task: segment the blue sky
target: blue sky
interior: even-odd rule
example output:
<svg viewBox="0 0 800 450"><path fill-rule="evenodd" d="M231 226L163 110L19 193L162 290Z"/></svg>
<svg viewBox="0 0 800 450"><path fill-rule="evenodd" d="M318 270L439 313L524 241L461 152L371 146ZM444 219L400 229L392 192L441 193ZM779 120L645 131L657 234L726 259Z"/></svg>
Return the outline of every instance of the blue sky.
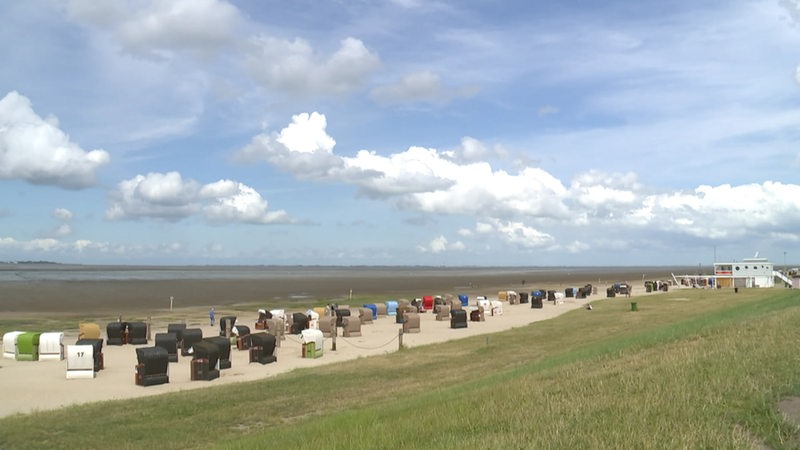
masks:
<svg viewBox="0 0 800 450"><path fill-rule="evenodd" d="M761 255L778 264L800 260L800 0L609 2L359 0L351 1L94 0L0 2L0 193L0 261L45 260L73 263L146 264L533 265L692 265Z"/></svg>

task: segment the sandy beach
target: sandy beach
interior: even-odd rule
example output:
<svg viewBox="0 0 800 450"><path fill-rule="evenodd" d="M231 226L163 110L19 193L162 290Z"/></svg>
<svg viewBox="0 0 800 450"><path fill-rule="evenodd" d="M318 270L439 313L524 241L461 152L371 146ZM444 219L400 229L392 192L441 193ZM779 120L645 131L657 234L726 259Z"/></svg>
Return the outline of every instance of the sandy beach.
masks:
<svg viewBox="0 0 800 450"><path fill-rule="evenodd" d="M351 289L361 295L375 295L387 299L465 293L470 296L470 310L479 294L495 300L501 290L528 292L533 289L551 289L563 292L566 287L593 284L598 293L586 299L565 298L563 303L546 302L541 309L530 308L530 304L503 304L503 315L487 316L484 322L468 322L468 328L451 329L449 321L436 321L433 312L420 314L422 332L402 334L403 345L412 347L505 330L548 319L605 298L606 288L614 282L627 281L634 285L634 296L645 295L645 290L636 279L642 277L642 269L621 269L604 272L574 274L556 271L544 274L510 272L483 276L473 273L436 274L397 281L384 275L371 277L347 276L332 278L271 281L228 279L204 280L185 280L43 281L2 283L3 295L0 308L7 323L32 317L58 317L76 320L74 328L57 330L65 333L64 345L77 341L79 320L100 324L105 339L105 327L112 317L120 316L125 320L151 319L151 334L166 332L167 323L185 322L189 328L202 328L204 337L219 335L219 327L208 324L208 305L214 305L217 317L237 315L239 323L254 329L258 309L254 306L250 312L244 304L262 305L269 309L283 308L289 313L306 309L292 308L293 295L300 291L309 297L339 299L339 303L346 303ZM145 396L265 378L299 368L339 362L397 351L400 327L393 317L382 317L370 324L362 325L360 337L336 337L336 351L332 350L332 339L326 337L323 356L315 359L303 358L299 336L287 335L276 350L277 362L265 365L250 363L248 351L231 350L232 367L221 371L220 378L210 381L190 381L190 357L180 357L178 363L169 363L169 384L145 387L134 384L137 345L104 346L105 367L94 379L66 380L66 361L30 361L0 360L0 417L18 413L54 409L73 404ZM180 306L169 311L167 292L181 300ZM665 273L653 273L652 279L666 279ZM14 330L13 325L7 325L2 333ZM30 395L31 387L35 387L35 395Z"/></svg>

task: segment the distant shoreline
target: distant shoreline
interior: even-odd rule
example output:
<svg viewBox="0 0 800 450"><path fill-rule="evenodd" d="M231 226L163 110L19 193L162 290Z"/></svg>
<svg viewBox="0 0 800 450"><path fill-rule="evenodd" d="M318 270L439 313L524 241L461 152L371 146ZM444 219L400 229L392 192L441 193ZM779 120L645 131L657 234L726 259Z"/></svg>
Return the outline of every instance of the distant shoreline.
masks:
<svg viewBox="0 0 800 450"><path fill-rule="evenodd" d="M273 266L165 266L161 267L143 266L77 266L80 270L61 270L48 266L49 270L0 271L0 287L3 293L0 303L0 311L6 315L19 313L79 315L113 313L137 314L168 308L170 296L174 298L176 307L218 306L241 304L258 304L266 307L304 302L344 301L351 296L372 296L380 299L413 298L434 294L496 295L499 290L531 291L537 289L552 289L559 290L591 284L599 288L617 282L629 282L637 290L643 290L643 277L648 280L670 279L670 273L686 272L686 267L440 267L415 267Z"/></svg>

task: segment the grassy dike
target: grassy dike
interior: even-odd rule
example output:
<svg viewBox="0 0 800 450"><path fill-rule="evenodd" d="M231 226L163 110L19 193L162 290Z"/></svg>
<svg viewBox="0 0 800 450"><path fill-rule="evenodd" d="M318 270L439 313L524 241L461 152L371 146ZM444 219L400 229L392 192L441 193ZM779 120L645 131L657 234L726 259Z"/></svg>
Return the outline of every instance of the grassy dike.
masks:
<svg viewBox="0 0 800 450"><path fill-rule="evenodd" d="M800 395L800 356L795 347L800 338L800 292L776 288L756 290L676 290L666 294L634 298L594 299L592 311L575 310L554 319L487 336L478 336L349 362L296 371L260 381L215 387L133 400L104 402L0 419L0 448L313 448L338 449L423 448L613 448L648 449L685 448L800 448L800 428L780 415L776 404L787 396ZM631 311L630 301L638 302L638 312Z"/></svg>

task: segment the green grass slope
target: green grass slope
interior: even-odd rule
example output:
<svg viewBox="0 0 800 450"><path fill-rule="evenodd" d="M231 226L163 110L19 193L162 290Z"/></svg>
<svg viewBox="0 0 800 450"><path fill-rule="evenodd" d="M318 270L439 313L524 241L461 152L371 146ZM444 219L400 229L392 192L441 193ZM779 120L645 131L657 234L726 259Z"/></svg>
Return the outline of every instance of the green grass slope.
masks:
<svg viewBox="0 0 800 450"><path fill-rule="evenodd" d="M0 448L267 448L384 449L399 448L624 448L637 449L700 448L800 448L798 428L780 415L776 405L782 397L800 394L800 357L794 347L800 336L800 292L779 288L734 292L726 290L684 290L633 299L596 299L593 311L577 310L559 317L501 333L400 351L392 354L294 372L264 380L120 402L106 402L0 419ZM630 300L638 302L638 312L631 311Z"/></svg>

